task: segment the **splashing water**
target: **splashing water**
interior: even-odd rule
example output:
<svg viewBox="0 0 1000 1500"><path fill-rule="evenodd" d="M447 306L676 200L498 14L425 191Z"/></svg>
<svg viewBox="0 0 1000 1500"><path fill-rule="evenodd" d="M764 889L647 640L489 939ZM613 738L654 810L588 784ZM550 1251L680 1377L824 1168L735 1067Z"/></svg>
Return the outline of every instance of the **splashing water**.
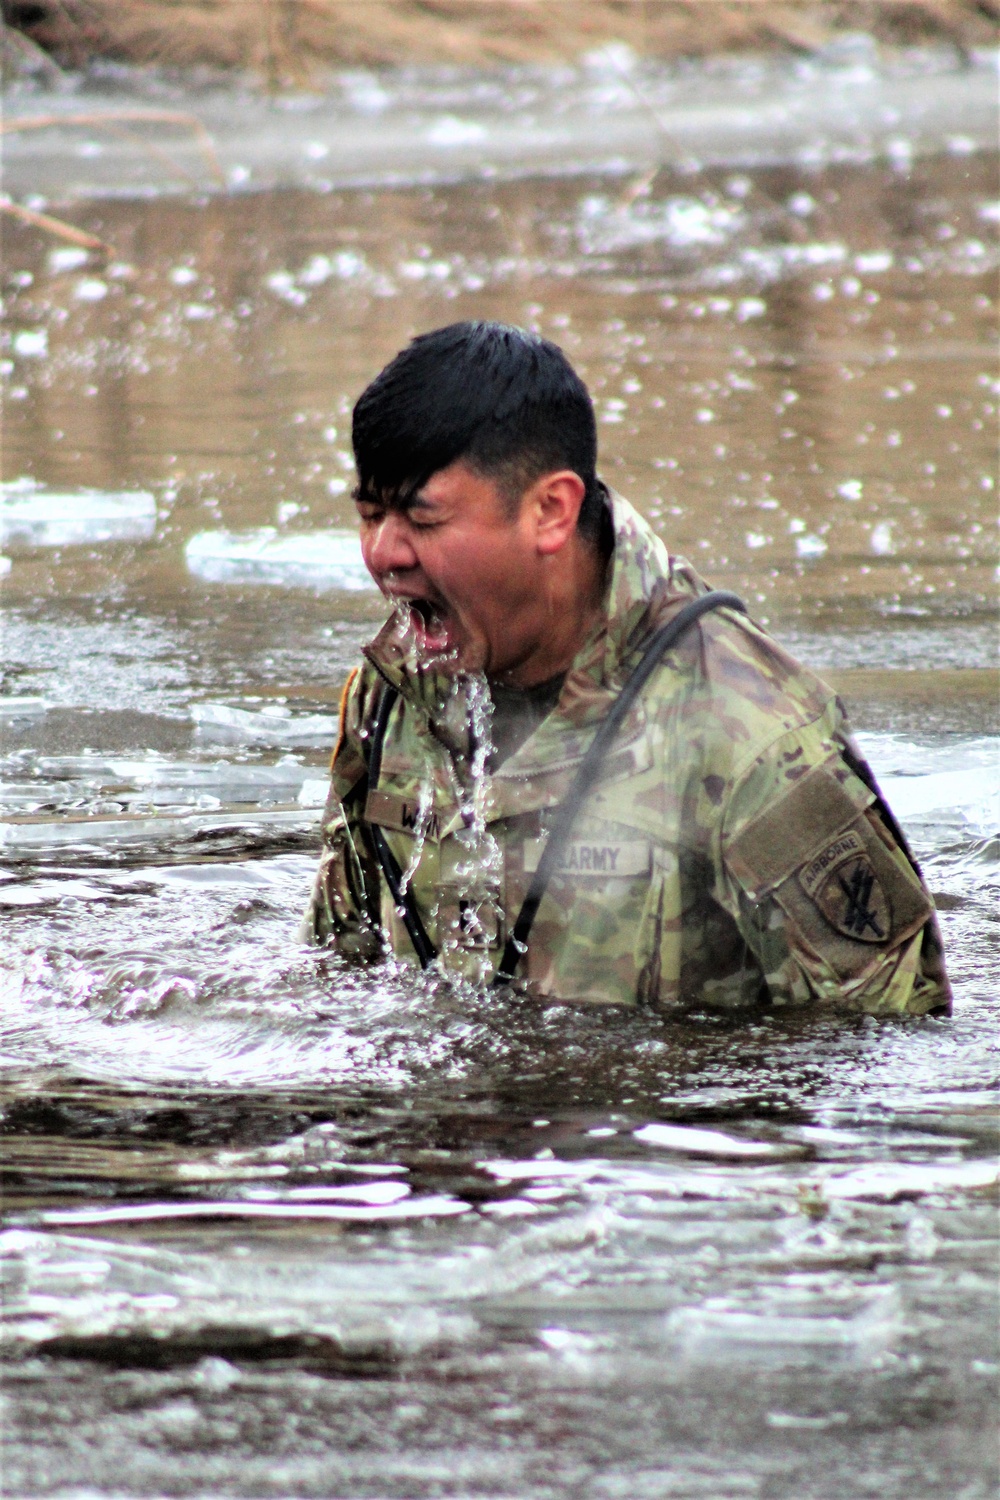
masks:
<svg viewBox="0 0 1000 1500"><path fill-rule="evenodd" d="M586 199L621 200L613 173L388 192L101 204L95 230L129 250L135 268L93 303L45 278L47 246L12 234L6 298L14 327L5 432L11 473L37 476L30 493L71 496L74 525L102 494L154 496L141 527L50 535L20 525L5 545L2 953L5 1484L12 1494L550 1495L553 1500L660 1500L660 1496L880 1496L884 1500L975 1500L995 1493L997 856L994 565L993 160L912 157L909 165L757 168L725 189L740 216L709 221L676 204L716 204L719 182L662 172L645 209L588 218L595 236L623 221L640 233L582 242ZM342 680L385 616L375 590L316 589L314 537L355 529L345 437L353 395L416 329L466 316L500 316L557 338L587 377L602 415L602 471L714 585L739 590L779 638L840 690L925 870L938 906L957 998L954 1017L911 1022L763 1014L750 1021L537 1007L450 976L485 972L500 876L489 828L489 695L482 679L452 671L440 733L463 752L446 788L466 822L435 916L468 915L448 936L449 978L295 947L294 930L316 866L320 798ZM239 539L239 568L190 569L189 540ZM248 569L241 549L279 509L281 552ZM817 206L793 245L773 207L802 192ZM179 245L214 319L184 316ZM410 1186L394 1203L357 1187L383 1176ZM301 266L286 297L265 278Z"/></svg>

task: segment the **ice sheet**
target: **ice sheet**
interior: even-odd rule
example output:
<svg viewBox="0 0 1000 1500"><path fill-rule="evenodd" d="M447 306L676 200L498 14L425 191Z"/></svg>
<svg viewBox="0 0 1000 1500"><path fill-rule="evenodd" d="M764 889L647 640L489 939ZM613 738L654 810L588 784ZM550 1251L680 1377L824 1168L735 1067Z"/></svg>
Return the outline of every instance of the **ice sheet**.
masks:
<svg viewBox="0 0 1000 1500"><path fill-rule="evenodd" d="M1000 762L993 769L983 768L937 772L920 776L893 776L882 779L881 787L892 809L900 818L909 820L943 809L961 810L970 822L1000 830Z"/></svg>
<svg viewBox="0 0 1000 1500"><path fill-rule="evenodd" d="M51 547L119 541L139 541L152 539L155 531L157 512L154 496L147 492L106 492L94 490L47 492L24 480L0 486L0 542L35 547Z"/></svg>
<svg viewBox="0 0 1000 1500"><path fill-rule="evenodd" d="M222 531L200 532L191 537L185 549L186 563L191 573L209 583L254 583L313 588L318 590L361 591L376 587L363 563L358 535L350 531L328 531L280 535L276 528L265 527L242 533Z"/></svg>
<svg viewBox="0 0 1000 1500"><path fill-rule="evenodd" d="M334 746L338 725L335 717L323 715L292 715L287 708L277 705L258 711L245 710L218 703L207 702L191 705L191 716L202 738L222 741L274 745L293 745L316 744Z"/></svg>
<svg viewBox="0 0 1000 1500"><path fill-rule="evenodd" d="M20 695L0 696L0 721L7 721L32 717L45 713L48 707L47 701L40 696Z"/></svg>

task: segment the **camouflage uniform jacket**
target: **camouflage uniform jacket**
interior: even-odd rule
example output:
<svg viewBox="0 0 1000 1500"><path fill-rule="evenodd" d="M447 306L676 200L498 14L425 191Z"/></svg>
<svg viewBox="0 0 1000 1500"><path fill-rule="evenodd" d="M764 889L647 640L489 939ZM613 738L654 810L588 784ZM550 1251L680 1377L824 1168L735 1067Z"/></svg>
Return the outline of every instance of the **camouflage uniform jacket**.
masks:
<svg viewBox="0 0 1000 1500"><path fill-rule="evenodd" d="M625 1004L831 1003L872 1012L924 1012L947 1007L950 997L932 903L870 784L835 694L748 618L725 610L704 615L660 663L624 722L595 787L581 809L535 923L517 978L538 998ZM380 825L404 873L442 964L478 982L488 980L526 892L552 813L563 800L582 755L653 631L706 586L688 564L672 557L629 503L612 496L615 539L603 619L575 657L554 710L492 777L484 773L489 701L478 679L447 677L417 664L395 616L380 632L345 689L323 828L324 850L302 936L363 956L380 952L383 931L400 960L416 962L406 930L374 861L369 825ZM387 727L378 788L369 790L365 751L383 679L400 692Z"/></svg>

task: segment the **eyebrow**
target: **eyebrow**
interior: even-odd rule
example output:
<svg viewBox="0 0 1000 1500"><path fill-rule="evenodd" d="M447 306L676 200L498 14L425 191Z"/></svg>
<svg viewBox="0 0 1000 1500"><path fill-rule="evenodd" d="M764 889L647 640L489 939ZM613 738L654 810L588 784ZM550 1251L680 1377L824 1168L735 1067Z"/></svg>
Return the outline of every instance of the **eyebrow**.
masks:
<svg viewBox="0 0 1000 1500"><path fill-rule="evenodd" d="M402 501L380 502L375 496L368 496L358 493L356 489L352 497L356 506L386 504L386 508L399 510L405 514L415 509L433 510L436 503L419 491L411 495Z"/></svg>

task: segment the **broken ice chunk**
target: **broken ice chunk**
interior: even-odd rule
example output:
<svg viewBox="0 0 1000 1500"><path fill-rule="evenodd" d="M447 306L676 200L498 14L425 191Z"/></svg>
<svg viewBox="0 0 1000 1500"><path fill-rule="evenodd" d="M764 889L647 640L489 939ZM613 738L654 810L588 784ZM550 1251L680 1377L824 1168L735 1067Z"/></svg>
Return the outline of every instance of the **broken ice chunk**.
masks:
<svg viewBox="0 0 1000 1500"><path fill-rule="evenodd" d="M0 487L0 541L35 547L51 547L117 541L148 540L154 535L156 522L156 506L154 496L146 492L108 492L84 490L73 492L48 492L16 482Z"/></svg>
<svg viewBox="0 0 1000 1500"><path fill-rule="evenodd" d="M44 698L38 696L16 695L0 696L0 720L10 721L11 720L37 716L46 712L48 705Z"/></svg>
<svg viewBox="0 0 1000 1500"><path fill-rule="evenodd" d="M301 745L308 744L333 745L339 723L335 717L323 715L293 715L282 705L272 706L258 712L245 710L218 703L206 702L192 705L191 716L201 737L216 740L277 745Z"/></svg>
<svg viewBox="0 0 1000 1500"><path fill-rule="evenodd" d="M769 1143L734 1137L716 1130L657 1123L651 1123L632 1133L636 1139L646 1144L689 1154L726 1157L773 1157L781 1154L781 1147Z"/></svg>
<svg viewBox="0 0 1000 1500"><path fill-rule="evenodd" d="M218 531L198 533L188 541L185 551L188 570L196 576L209 583L260 583L327 590L360 591L376 587L363 563L358 535L352 531L303 532L280 536L275 528L265 527L245 533Z"/></svg>

